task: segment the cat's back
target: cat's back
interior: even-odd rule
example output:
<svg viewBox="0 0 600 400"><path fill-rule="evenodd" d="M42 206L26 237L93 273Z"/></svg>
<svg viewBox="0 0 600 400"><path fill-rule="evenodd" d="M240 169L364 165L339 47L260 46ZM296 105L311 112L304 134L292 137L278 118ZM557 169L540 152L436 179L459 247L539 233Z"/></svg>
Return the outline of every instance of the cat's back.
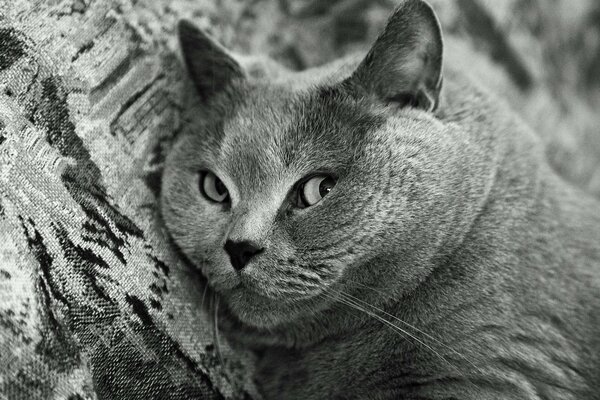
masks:
<svg viewBox="0 0 600 400"><path fill-rule="evenodd" d="M448 70L446 84L448 104L445 117L472 133L473 140L480 140L494 156L494 187L490 192L482 217L465 243L465 253L476 253L475 259L495 269L494 273L481 275L494 278L498 303L493 307L506 310L510 318L494 320L489 308L480 310L480 315L506 328L507 338L531 353L514 366L533 379L545 379L566 387L576 387L581 384L581 398L598 398L600 385L600 201L564 179L549 165L542 140L529 127L518 113L518 107L525 101L511 85L507 76L463 43L449 42L446 63ZM548 398L569 398L566 392L548 390ZM519 357L515 354L506 359L515 363ZM482 276L480 286L489 285ZM469 69L464 68L466 60L472 65ZM525 347L519 340L530 341Z"/></svg>

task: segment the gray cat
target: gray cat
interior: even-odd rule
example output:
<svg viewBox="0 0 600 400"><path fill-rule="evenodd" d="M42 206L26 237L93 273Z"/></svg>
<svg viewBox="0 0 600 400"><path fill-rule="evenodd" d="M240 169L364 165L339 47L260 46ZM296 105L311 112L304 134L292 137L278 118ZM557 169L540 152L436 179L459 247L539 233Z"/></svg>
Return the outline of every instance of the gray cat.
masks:
<svg viewBox="0 0 600 400"><path fill-rule="evenodd" d="M179 31L185 61L200 98L201 123L190 125L178 139L167 160L163 177L161 207L166 227L183 254L201 270L214 301L209 303L217 324L233 344L254 350L259 357L255 378L265 399L600 399L600 203L561 180L547 164L541 142L509 108L471 80L468 71L442 59L443 45L439 23L432 9L422 0L403 1L367 55L359 63L347 59L296 74L269 65L270 80L253 71L188 22L180 22Z"/></svg>

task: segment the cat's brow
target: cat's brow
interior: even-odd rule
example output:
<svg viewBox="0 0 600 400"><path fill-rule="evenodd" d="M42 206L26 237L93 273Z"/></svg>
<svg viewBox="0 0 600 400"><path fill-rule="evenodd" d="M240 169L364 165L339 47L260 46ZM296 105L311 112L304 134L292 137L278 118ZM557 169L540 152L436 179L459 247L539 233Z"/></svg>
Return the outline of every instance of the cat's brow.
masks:
<svg viewBox="0 0 600 400"><path fill-rule="evenodd" d="M307 154L301 154L302 149L306 149L308 143L313 153L313 157L329 156L333 158L343 158L344 153L349 154L348 150L355 147L365 140L370 133L380 128L385 122L383 115L377 114L351 97L344 89L336 86L322 86L314 89L299 98L296 112L292 122L284 134L280 157L284 165L288 166L295 161L298 157Z"/></svg>

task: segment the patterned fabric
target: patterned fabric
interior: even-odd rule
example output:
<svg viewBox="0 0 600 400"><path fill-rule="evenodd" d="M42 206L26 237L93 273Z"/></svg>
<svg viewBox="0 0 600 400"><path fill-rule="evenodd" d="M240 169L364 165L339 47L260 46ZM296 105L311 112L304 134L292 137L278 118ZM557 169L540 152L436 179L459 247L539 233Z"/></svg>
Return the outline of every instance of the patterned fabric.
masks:
<svg viewBox="0 0 600 400"><path fill-rule="evenodd" d="M155 193L162 146L180 128L177 90L181 89L181 74L175 58L132 27L121 20L124 2L105 2L60 16L62 9L26 2L14 5L0 21L0 399L207 399L251 397L245 389L243 372L248 370L222 346L218 357L211 326L200 313L202 291L194 271L170 252L167 239L163 237L155 211Z"/></svg>
<svg viewBox="0 0 600 400"><path fill-rule="evenodd" d="M70 0L60 1L0 0L0 399L145 399L256 398L249 376L252 370L249 355L230 350L199 311L204 300L199 276L172 251L155 208L163 155L180 129L185 105L180 94L187 85L176 55L175 22L182 17L190 18L235 50L267 53L292 67L304 67L323 62L371 41L393 6L393 1L333 1L329 3L297 0L212 1ZM538 32L513 22L505 9L473 8L475 0L433 1L448 33L470 38L492 54L504 54L500 62L515 87L525 118L541 130L551 122L538 117L545 112L567 118L578 117L579 125L570 135L544 136L548 142L565 151L552 153L566 175L600 193L597 150L581 144L564 146L587 136L591 126L600 126L596 113L587 113L591 99L580 99L575 111L558 107L562 95L556 95L532 72L545 58L528 58L528 46L512 48L504 33ZM481 15L496 21L499 32L481 36ZM584 165L563 162L565 154L583 154ZM554 20L546 14L534 12L544 5L529 11L540 17L539 25ZM518 10L531 1L506 1ZM587 26L574 18L573 25ZM592 66L598 60L582 60Z"/></svg>

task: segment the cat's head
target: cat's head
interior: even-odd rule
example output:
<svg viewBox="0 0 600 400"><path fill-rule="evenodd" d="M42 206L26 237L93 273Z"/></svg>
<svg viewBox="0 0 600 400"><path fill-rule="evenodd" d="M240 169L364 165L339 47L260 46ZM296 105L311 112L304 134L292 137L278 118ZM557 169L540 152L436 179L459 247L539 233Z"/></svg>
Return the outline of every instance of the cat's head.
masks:
<svg viewBox="0 0 600 400"><path fill-rule="evenodd" d="M187 67L209 118L199 125L190 125L177 141L166 162L162 188L162 214L171 236L187 257L201 269L213 290L220 294L232 314L246 324L269 328L329 307L339 290L350 293L359 285L375 286L389 293L401 294L429 274L426 261L449 239L443 224L452 223L444 193L462 185L449 170L461 167L451 155L458 147L440 138L450 135L448 128L434 117L441 87L442 42L439 24L431 8L425 2L412 0L402 3L366 57L345 76L338 76L340 69L314 71L317 78L310 82L311 72L302 73L303 83L293 81L301 76L293 73L275 82L253 80L235 59L198 29L186 22L180 23L180 38Z"/></svg>

